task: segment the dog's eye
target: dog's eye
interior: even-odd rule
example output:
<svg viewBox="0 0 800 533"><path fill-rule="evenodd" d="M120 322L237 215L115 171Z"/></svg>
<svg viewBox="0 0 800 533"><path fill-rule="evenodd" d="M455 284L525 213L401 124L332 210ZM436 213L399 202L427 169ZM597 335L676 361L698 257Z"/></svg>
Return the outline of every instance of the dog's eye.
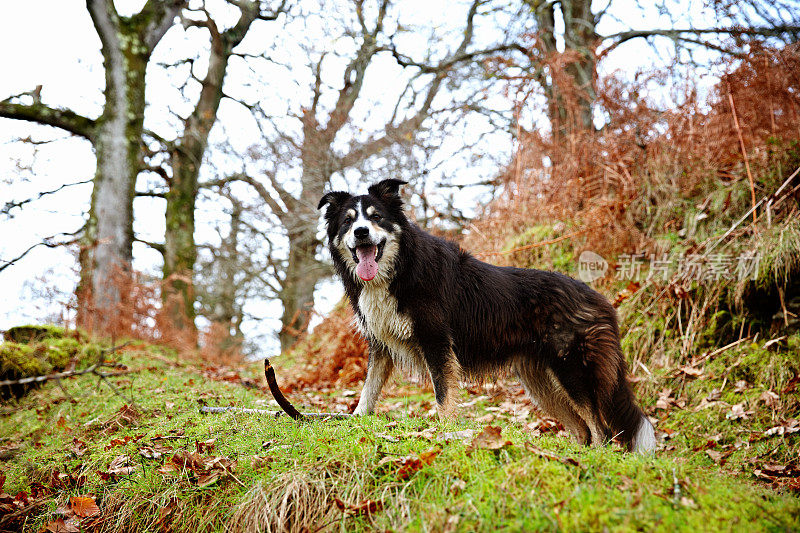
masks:
<svg viewBox="0 0 800 533"><path fill-rule="evenodd" d="M382 217L379 214L375 213L370 216L370 220L375 221L380 221Z"/></svg>
<svg viewBox="0 0 800 533"><path fill-rule="evenodd" d="M344 219L344 223L351 223L353 220L352 216L350 215L346 215Z"/></svg>

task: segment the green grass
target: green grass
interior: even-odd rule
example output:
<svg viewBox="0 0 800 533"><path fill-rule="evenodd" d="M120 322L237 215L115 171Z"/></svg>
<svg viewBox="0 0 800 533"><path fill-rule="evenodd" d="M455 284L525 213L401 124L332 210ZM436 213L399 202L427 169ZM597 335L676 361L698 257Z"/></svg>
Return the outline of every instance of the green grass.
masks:
<svg viewBox="0 0 800 533"><path fill-rule="evenodd" d="M407 384L394 385L381 404L383 415L339 422L295 422L289 419L235 413L200 415L199 399L210 405L229 405L275 409L267 393L205 376L199 367L183 363L161 348L136 345L112 356L132 371L111 381L141 409L141 416L130 423L118 415L127 401L90 375L64 380L64 390L50 383L3 407L0 425L1 470L7 476L4 492L30 491L32 482L51 486L54 471L86 477L85 484L55 489L17 525L33 532L57 517L54 510L74 495L93 494L103 514L92 522L97 530L239 531L281 529L456 531L583 530L713 531L720 530L781 531L800 529L800 498L794 493L770 489L752 475L759 461L779 462L797 453L798 434L750 441L749 436L772 426L771 413L755 400L762 391L755 386L736 394L731 383L720 399L727 403L698 411L693 408L723 379L721 375L678 383L680 378L656 376L657 384L640 384L648 411L655 413L671 437L654 457L623 453L616 445L588 449L552 432L540 433L537 418L515 384L465 389L457 418L442 422L426 415L434 403L430 393ZM233 475L202 488L189 470L163 475L158 470L178 450L196 451L198 442L214 439L213 449L200 454L237 460ZM497 451L479 449L468 454L469 440L437 441L443 433L482 428L491 421L512 444ZM291 395L296 404L321 410L345 409L355 398L301 391ZM439 446L442 452L404 480L395 461ZM687 403L686 409L653 410L655 389L670 384ZM105 481L100 476L119 455L129 456L134 473ZM368 500L379 502L383 508L369 516L354 516L337 508L336 499L353 506ZM734 450L723 467L716 464L702 448L707 439L718 436L717 450ZM742 397L753 413L748 420L729 420L725 415ZM138 450L154 444L171 448L159 459L144 458ZM579 462L579 466L531 452L530 446ZM260 365L253 365L241 374L260 378ZM729 355L735 361L752 348L748 346ZM782 398L784 409L792 409L791 398ZM432 441L418 434L427 429Z"/></svg>

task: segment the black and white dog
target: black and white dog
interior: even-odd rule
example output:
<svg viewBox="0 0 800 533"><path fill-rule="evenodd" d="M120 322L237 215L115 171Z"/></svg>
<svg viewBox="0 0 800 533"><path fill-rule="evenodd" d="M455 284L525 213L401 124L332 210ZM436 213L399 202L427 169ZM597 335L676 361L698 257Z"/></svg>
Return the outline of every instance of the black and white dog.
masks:
<svg viewBox="0 0 800 533"><path fill-rule="evenodd" d="M366 381L354 415L372 414L381 390L395 366L431 377L440 415L447 414L460 378L482 378L513 370L536 405L562 423L582 443L598 445L615 436L631 450L646 451L655 448L654 428L637 404L626 378L626 364L621 351L615 310L605 298L581 282L555 272L492 266L476 259L455 244L426 233L405 217L399 191L403 181L387 179L369 187L367 195L354 196L346 192L325 193L318 207L328 206L325 215L330 252L356 315L358 326L369 342L370 352Z"/></svg>

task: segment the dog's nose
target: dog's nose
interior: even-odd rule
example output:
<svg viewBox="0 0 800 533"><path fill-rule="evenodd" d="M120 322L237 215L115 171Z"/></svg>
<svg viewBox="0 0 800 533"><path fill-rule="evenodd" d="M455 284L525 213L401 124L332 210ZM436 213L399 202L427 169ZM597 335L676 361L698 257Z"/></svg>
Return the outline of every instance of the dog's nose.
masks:
<svg viewBox="0 0 800 533"><path fill-rule="evenodd" d="M358 227L354 229L354 233L355 237L359 239L366 238L369 234L369 229L365 227L361 226L363 227Z"/></svg>

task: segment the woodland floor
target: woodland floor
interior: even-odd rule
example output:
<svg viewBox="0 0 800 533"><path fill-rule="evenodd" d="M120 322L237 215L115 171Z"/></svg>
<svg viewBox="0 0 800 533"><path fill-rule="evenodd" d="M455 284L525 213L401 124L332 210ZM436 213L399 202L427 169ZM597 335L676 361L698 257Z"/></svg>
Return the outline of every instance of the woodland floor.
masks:
<svg viewBox="0 0 800 533"><path fill-rule="evenodd" d="M89 374L46 384L0 406L0 530L48 531L191 531L344 530L487 531L504 530L793 531L800 530L800 476L797 454L800 437L796 411L798 378L792 379L783 391L765 391L742 380L731 382L712 371L668 373L674 385L642 400L657 427L661 447L652 457L626 453L614 444L590 449L571 442L553 420L539 418L516 382L469 386L462 391L457 417L444 423L435 419L431 392L407 382L392 383L380 404L380 415L358 419L296 422L288 418L236 413L200 414L200 404L277 409L263 383L260 363L235 371L182 361L166 349L133 343L106 356L128 372L111 379L119 393ZM294 391L288 397L303 410L347 412L356 403L359 390ZM280 383L282 370L291 364L273 360ZM742 358L748 348L740 346L729 357Z"/></svg>

